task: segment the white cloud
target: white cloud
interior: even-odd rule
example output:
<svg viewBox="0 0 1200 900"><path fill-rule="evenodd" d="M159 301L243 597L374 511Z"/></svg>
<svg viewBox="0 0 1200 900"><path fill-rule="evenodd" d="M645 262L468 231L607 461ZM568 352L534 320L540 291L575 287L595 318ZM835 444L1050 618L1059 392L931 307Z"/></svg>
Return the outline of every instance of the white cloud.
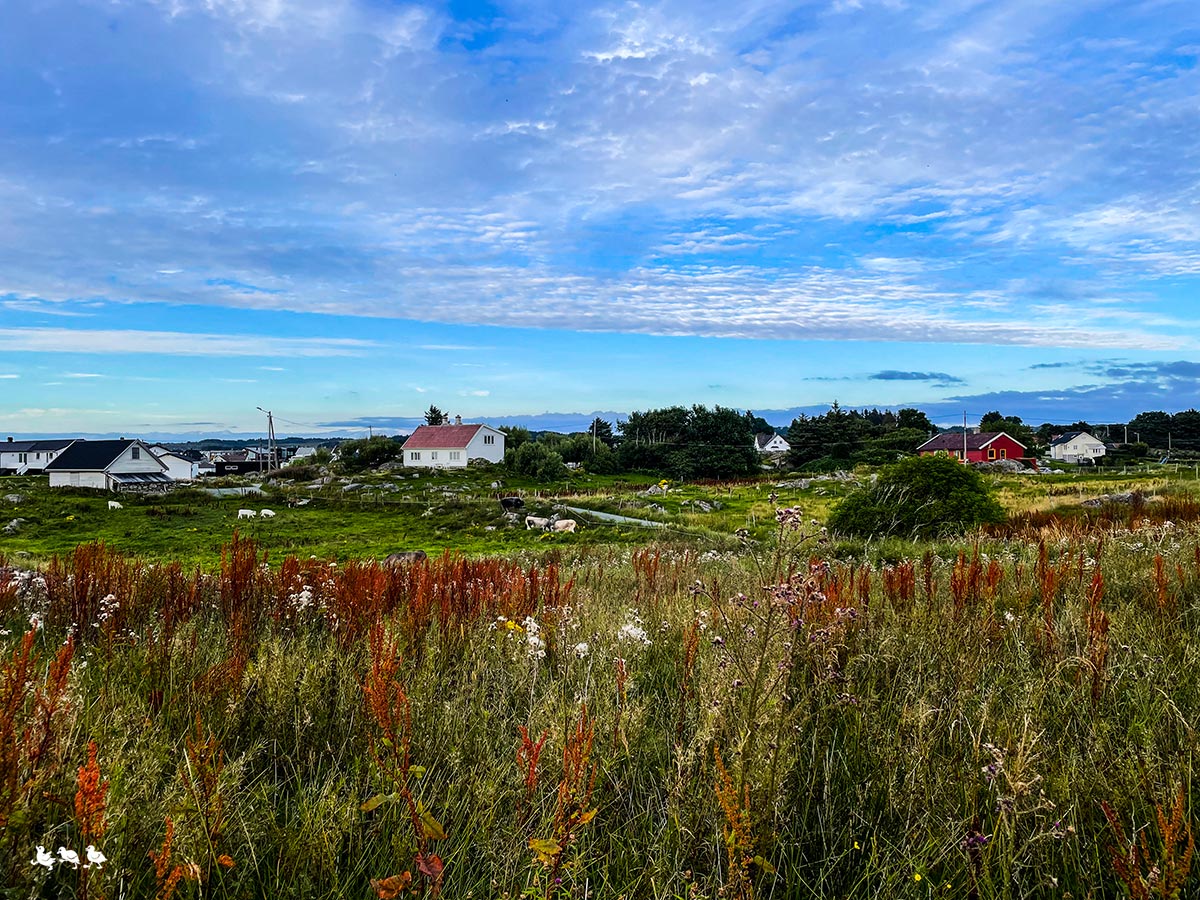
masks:
<svg viewBox="0 0 1200 900"><path fill-rule="evenodd" d="M360 355L377 344L371 341L341 338L280 338L245 335L195 334L178 332L101 330L74 330L58 328L0 328L0 351L9 352L120 354L132 353L195 356L278 356L322 357Z"/></svg>

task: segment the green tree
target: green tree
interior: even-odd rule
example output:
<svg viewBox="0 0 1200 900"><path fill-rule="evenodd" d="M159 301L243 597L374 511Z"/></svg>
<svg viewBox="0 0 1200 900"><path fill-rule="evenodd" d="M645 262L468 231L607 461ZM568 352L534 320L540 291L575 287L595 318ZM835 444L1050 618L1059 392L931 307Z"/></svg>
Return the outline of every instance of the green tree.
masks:
<svg viewBox="0 0 1200 900"><path fill-rule="evenodd" d="M913 429L918 430L925 434L927 438L937 430L924 412L914 408L903 408L898 411L896 425L897 429Z"/></svg>
<svg viewBox="0 0 1200 900"><path fill-rule="evenodd" d="M348 473L361 472L378 466L395 459L402 453L402 444L400 440L383 436L375 436L367 439L343 441L339 446L337 453L339 470Z"/></svg>
<svg viewBox="0 0 1200 900"><path fill-rule="evenodd" d="M595 437L597 441L602 442L610 448L614 446L615 442L615 438L612 424L606 420L598 417L593 420L590 428L590 435Z"/></svg>
<svg viewBox="0 0 1200 900"><path fill-rule="evenodd" d="M525 476L544 483L565 479L569 472L561 456L542 443L530 441L522 444L518 448L506 450L504 461L505 466L514 473Z"/></svg>
<svg viewBox="0 0 1200 900"><path fill-rule="evenodd" d="M431 426L438 426L447 424L449 420L447 414L434 405L431 405L424 415L425 423Z"/></svg>
<svg viewBox="0 0 1200 900"><path fill-rule="evenodd" d="M1172 430L1172 416L1162 411L1149 411L1140 413L1128 423L1128 431L1130 440L1144 443L1156 449L1166 448L1168 443L1168 436Z"/></svg>
<svg viewBox="0 0 1200 900"><path fill-rule="evenodd" d="M1021 417L1017 416L1004 417L999 411L991 411L984 415L980 422L980 431L986 433L993 433L1004 432L1027 447L1031 447L1039 443L1038 434L1029 426L1023 423Z"/></svg>
<svg viewBox="0 0 1200 900"><path fill-rule="evenodd" d="M528 442L532 439L530 431L526 428L522 426L502 426L498 429L506 435L506 450L515 449Z"/></svg>
<svg viewBox="0 0 1200 900"><path fill-rule="evenodd" d="M983 524L1003 521L1004 513L998 502L991 495L983 478L972 468L943 454L908 458L881 472L876 482L858 489L847 496L833 510L828 521L829 528L838 533L869 538L895 536L916 539L960 533Z"/></svg>

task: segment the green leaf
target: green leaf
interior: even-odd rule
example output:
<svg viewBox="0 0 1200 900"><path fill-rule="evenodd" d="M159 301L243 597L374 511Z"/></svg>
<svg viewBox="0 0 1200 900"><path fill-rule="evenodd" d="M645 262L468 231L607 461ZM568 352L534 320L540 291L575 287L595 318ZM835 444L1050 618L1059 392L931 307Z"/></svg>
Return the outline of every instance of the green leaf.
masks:
<svg viewBox="0 0 1200 900"><path fill-rule="evenodd" d="M373 811L383 804L389 802L393 802L400 796L394 793L389 795L379 794L372 797L360 805L360 812L368 813Z"/></svg>
<svg viewBox="0 0 1200 900"><path fill-rule="evenodd" d="M553 838L530 838L528 842L529 846L537 855L539 859L543 864L548 866L553 865L554 861L562 851L561 845Z"/></svg>
<svg viewBox="0 0 1200 900"><path fill-rule="evenodd" d="M426 767L417 765L410 765L408 771L408 775L412 777L415 780L419 780L425 775L427 770Z"/></svg>
<svg viewBox="0 0 1200 900"><path fill-rule="evenodd" d="M443 840L448 837L442 826L422 804L418 801L417 809L421 824L426 837L433 840Z"/></svg>
<svg viewBox="0 0 1200 900"><path fill-rule="evenodd" d="M776 869L771 864L770 862L760 855L756 855L751 862L760 868L760 870L766 874L776 874Z"/></svg>

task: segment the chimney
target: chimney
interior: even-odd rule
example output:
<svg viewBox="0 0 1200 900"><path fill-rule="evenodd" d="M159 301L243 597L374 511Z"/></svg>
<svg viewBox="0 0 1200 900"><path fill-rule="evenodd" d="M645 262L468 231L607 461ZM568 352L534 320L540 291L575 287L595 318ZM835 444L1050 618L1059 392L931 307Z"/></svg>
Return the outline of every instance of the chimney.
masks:
<svg viewBox="0 0 1200 900"><path fill-rule="evenodd" d="M461 415L456 415L455 418L455 424L458 425L462 425L462 419Z"/></svg>
<svg viewBox="0 0 1200 900"><path fill-rule="evenodd" d="M10 443L14 441L14 439L12 436L8 436L6 441Z"/></svg>

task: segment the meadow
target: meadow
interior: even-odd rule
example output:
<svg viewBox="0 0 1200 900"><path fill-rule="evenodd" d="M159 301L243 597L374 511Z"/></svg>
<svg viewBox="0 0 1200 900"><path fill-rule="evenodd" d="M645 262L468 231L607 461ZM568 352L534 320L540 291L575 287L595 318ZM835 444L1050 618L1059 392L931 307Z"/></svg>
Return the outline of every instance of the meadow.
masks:
<svg viewBox="0 0 1200 900"><path fill-rule="evenodd" d="M1166 498L1079 512L1078 498L1117 492L1117 480L1060 477L1003 483L1011 529L932 543L835 541L821 531L822 512L844 485L826 482L678 486L658 497L635 485L595 484L562 496L577 504L669 520L678 530L600 528L549 537L496 523L482 487L458 493L404 539L472 521L481 531L423 562L386 569L376 559L396 547L397 514L362 501L279 512L336 515L323 538L315 526L234 535L229 513L243 500L170 499L194 514L147 515L152 499L115 511L173 536L148 549L87 542L75 527L130 530L95 497L18 490L36 528L0 542L0 882L6 897L981 897L1189 897L1199 885L1192 868L1193 771L1199 701L1200 532L1189 484L1137 484ZM355 547L335 543L353 525ZM1062 516L1045 518L1055 496Z"/></svg>

